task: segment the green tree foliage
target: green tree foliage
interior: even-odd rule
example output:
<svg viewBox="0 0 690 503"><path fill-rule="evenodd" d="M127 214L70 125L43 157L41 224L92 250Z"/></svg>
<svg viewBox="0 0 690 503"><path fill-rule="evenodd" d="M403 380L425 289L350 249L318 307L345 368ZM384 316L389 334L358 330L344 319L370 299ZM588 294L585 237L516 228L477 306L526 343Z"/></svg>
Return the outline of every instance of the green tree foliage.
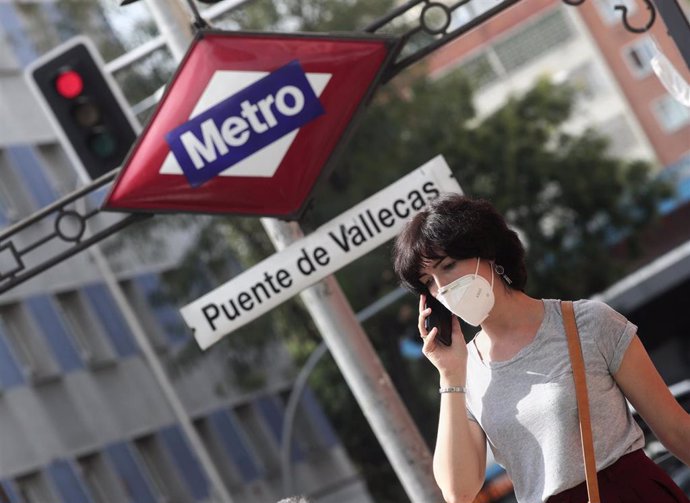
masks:
<svg viewBox="0 0 690 503"><path fill-rule="evenodd" d="M470 151L466 159L458 159L459 166L466 165L467 189L470 194L490 198L509 218L512 224L524 232L528 245L529 293L542 296L579 298L601 291L626 272L626 266L639 248L636 233L655 219L658 201L669 194L667 186L653 179L649 165L639 161L627 162L613 157L606 152L610 141L590 129L577 136L563 132L562 126L571 115L574 102L573 90L565 86L554 86L544 79L520 99L514 98L470 132L471 145L481 146ZM611 255L611 246L624 237L628 238L629 254L623 258Z"/></svg>
<svg viewBox="0 0 690 503"><path fill-rule="evenodd" d="M321 192L307 223L315 227L439 153L444 155L464 191L470 196L489 198L524 235L528 246L529 292L534 295L583 297L602 290L625 272L626 263L639 248L636 238L638 232L655 219L658 200L669 195L667 187L652 177L650 165L639 161L629 162L608 155L608 140L591 129L577 135L565 133L563 127L572 114L575 97L572 89L541 80L525 95L513 98L491 115L477 122L471 103L471 90L461 75L457 74L436 83L421 78L403 92L391 86L382 90L357 132L348 151ZM362 290L371 295L385 293L395 281L383 261L367 256L377 274L354 275L346 270L341 276L347 292L350 283L361 292L355 297L365 305L369 300L361 295ZM627 237L628 257L611 255L611 245Z"/></svg>

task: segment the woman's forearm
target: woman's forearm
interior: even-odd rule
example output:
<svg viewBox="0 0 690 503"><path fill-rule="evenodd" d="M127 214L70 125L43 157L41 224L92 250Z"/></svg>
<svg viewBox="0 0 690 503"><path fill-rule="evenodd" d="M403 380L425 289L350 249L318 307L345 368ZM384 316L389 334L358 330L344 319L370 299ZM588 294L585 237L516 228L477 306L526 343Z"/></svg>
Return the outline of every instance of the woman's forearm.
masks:
<svg viewBox="0 0 690 503"><path fill-rule="evenodd" d="M688 466L690 466L690 416L687 412L683 411L681 415L675 423L676 427L671 435L664 437L663 434L659 436L659 439L666 448L675 456Z"/></svg>
<svg viewBox="0 0 690 503"><path fill-rule="evenodd" d="M479 426L469 420L467 416L464 393L443 393L441 397L438 432L433 462L435 478L443 493L445 499L449 502L472 502L481 488L484 480L486 461L486 442Z"/></svg>

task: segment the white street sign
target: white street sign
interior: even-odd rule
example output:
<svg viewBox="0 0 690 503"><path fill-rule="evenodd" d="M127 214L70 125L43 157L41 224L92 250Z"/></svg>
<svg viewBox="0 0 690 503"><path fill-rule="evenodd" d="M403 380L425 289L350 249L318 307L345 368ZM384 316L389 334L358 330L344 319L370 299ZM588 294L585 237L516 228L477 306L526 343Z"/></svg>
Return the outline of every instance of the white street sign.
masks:
<svg viewBox="0 0 690 503"><path fill-rule="evenodd" d="M200 347L206 349L221 338L263 314L395 236L401 229L408 218L419 211L431 200L446 192L463 193L444 159L439 155L407 175L325 224L309 235L259 263L226 283L180 309L186 324L191 328Z"/></svg>

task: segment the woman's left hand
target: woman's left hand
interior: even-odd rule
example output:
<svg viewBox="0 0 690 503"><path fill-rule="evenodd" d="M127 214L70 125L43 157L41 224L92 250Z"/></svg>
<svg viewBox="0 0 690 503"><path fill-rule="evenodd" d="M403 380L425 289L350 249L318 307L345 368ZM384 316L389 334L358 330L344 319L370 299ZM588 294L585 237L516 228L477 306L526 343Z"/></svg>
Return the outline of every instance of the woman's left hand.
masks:
<svg viewBox="0 0 690 503"><path fill-rule="evenodd" d="M463 382L465 377L467 358L468 352L459 322L455 316L452 316L451 346L446 346L437 342L435 337L438 333L437 327L433 327L428 333L425 327L425 320L431 313L431 308L426 307L426 295L420 295L418 326L419 332L423 340L423 345L422 352L437 369L441 375L442 380L456 378L461 375ZM464 386L464 382L459 384Z"/></svg>

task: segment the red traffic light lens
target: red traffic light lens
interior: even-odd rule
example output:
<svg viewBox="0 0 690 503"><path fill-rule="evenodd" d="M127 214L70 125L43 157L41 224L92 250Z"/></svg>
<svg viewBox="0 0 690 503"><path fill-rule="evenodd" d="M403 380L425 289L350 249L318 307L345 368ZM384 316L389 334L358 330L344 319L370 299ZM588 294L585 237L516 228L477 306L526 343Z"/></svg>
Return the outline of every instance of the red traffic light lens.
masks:
<svg viewBox="0 0 690 503"><path fill-rule="evenodd" d="M55 81L55 87L58 93L63 97L68 99L72 99L78 96L82 93L84 85L82 77L79 73L73 70L65 70L58 75Z"/></svg>

